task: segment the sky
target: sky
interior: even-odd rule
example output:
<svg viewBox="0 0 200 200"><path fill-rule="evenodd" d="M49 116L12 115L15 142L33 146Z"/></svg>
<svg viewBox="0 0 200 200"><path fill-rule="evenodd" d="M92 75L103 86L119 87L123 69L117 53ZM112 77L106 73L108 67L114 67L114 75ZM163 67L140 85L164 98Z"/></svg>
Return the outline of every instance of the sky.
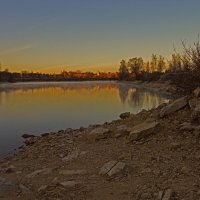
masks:
<svg viewBox="0 0 200 200"><path fill-rule="evenodd" d="M48 72L59 72L62 70L71 70L114 71L118 70L120 60L134 57L141 56L145 59L149 59L152 53L161 54L167 58L174 52L174 45L177 50L181 49L181 40L185 40L189 44L197 40L198 34L200 31L200 0L94 0L0 0L0 61L3 68L8 68L12 71L23 71L21 70Z"/></svg>

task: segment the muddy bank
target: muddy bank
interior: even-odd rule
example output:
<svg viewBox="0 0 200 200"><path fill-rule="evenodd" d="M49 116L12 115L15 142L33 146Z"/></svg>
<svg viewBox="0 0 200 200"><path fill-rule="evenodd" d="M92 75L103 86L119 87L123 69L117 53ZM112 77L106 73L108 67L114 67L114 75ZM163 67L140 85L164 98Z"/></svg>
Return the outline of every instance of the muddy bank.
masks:
<svg viewBox="0 0 200 200"><path fill-rule="evenodd" d="M120 119L100 125L92 125L86 128L61 130L56 133L46 133L38 137L31 135L23 135L25 144L27 144L14 157L0 164L0 195L2 199L67 199L103 199L129 199L138 200L143 199L162 200L185 199L200 199L200 150L199 146L200 132L200 89L197 89L194 93L189 96L180 98L167 104L163 104L156 108L149 111L144 110L136 115L129 113L120 114Z"/></svg>

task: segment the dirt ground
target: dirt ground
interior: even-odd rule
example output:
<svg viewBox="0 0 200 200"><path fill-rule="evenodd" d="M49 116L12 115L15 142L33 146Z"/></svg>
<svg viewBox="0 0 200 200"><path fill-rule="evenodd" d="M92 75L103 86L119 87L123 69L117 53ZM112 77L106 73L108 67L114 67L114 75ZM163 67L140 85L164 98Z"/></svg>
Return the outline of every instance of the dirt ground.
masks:
<svg viewBox="0 0 200 200"><path fill-rule="evenodd" d="M25 144L14 156L0 163L0 199L5 200L13 200L17 199L26 200L196 200L200 199L200 147L199 143L200 137L200 89L193 95L170 102L149 111L144 110L137 114L124 113L120 117L121 119L99 125L91 125L85 128L60 130L56 133L45 133L38 137L29 135L23 135Z"/></svg>

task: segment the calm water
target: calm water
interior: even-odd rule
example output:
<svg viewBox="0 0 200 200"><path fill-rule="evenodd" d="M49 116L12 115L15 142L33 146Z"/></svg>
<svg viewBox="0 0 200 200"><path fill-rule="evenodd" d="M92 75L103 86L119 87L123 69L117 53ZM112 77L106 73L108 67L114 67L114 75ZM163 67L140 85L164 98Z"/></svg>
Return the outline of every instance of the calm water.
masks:
<svg viewBox="0 0 200 200"><path fill-rule="evenodd" d="M89 124L100 123L117 119L120 113L128 111L136 113L144 109L149 109L157 106L167 99L155 93L143 90L136 89L133 85L129 84L113 82L66 82L64 83L27 83L5 84L0 84L0 156L1 158L7 155L22 143L21 135L24 133L36 134L35 135L50 131L55 131L68 128L78 128L81 126L88 126Z"/></svg>

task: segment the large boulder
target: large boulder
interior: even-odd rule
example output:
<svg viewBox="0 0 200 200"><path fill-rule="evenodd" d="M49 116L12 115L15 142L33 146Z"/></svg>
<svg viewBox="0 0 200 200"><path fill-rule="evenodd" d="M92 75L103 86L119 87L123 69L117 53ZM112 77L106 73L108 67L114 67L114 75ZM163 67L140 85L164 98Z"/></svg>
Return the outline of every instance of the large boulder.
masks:
<svg viewBox="0 0 200 200"><path fill-rule="evenodd" d="M125 119L130 117L130 112L124 112L126 113L121 113L119 117L122 119Z"/></svg>
<svg viewBox="0 0 200 200"><path fill-rule="evenodd" d="M187 98L185 97L181 97L183 98L180 98L176 100L170 104L162 108L160 112L160 116L161 118L173 113L180 110L181 109L185 107L188 103Z"/></svg>
<svg viewBox="0 0 200 200"><path fill-rule="evenodd" d="M106 128L102 127L99 127L92 130L92 131L87 134L88 139L90 140L94 140L94 141L98 140L105 139L107 138L110 132L110 130Z"/></svg>
<svg viewBox="0 0 200 200"><path fill-rule="evenodd" d="M147 137L158 131L160 126L160 123L155 121L146 121L133 127L130 133L129 134L129 139L132 141L137 141Z"/></svg>

